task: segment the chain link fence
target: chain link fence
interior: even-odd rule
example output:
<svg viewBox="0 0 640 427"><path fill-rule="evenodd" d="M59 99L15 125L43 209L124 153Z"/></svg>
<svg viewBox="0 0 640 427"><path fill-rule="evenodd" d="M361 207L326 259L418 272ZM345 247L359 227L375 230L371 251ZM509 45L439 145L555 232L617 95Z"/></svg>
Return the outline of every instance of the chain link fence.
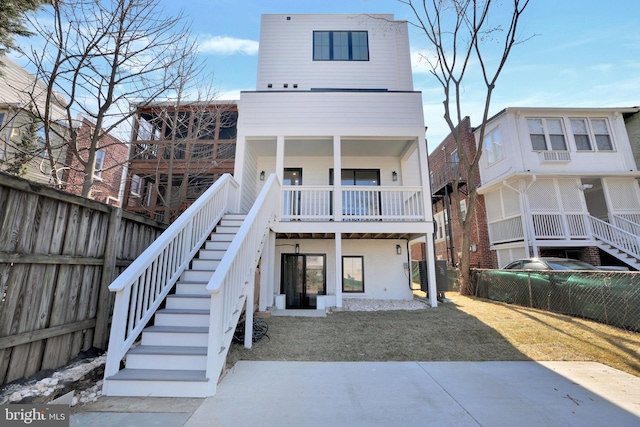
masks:
<svg viewBox="0 0 640 427"><path fill-rule="evenodd" d="M640 331L640 272L580 271L534 271L512 270L472 270L471 283L473 294L479 297L510 303L593 320L632 331Z"/></svg>

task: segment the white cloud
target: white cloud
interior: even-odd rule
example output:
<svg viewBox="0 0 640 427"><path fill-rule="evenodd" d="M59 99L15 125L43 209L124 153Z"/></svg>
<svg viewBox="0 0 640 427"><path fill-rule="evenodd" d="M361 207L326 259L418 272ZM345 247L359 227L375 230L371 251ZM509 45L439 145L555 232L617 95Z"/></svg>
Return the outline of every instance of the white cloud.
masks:
<svg viewBox="0 0 640 427"><path fill-rule="evenodd" d="M203 53L208 53L224 55L231 55L239 53L249 55L257 55L259 43L256 41L225 36L211 36L203 39L199 43L199 51Z"/></svg>

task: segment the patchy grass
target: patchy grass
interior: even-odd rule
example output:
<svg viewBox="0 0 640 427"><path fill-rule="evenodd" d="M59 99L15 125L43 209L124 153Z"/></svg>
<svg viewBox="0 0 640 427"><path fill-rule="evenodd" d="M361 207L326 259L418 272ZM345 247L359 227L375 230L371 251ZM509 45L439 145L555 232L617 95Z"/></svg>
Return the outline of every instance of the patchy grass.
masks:
<svg viewBox="0 0 640 427"><path fill-rule="evenodd" d="M269 327L268 336L255 343L251 351L237 344L232 344L227 361L228 368L240 360L319 361L510 361L525 360L548 361L596 361L640 377L640 334L626 331L589 321L512 305L448 293L451 302L442 304L436 309L365 312L335 312L324 318L286 317L271 317L267 319Z"/></svg>

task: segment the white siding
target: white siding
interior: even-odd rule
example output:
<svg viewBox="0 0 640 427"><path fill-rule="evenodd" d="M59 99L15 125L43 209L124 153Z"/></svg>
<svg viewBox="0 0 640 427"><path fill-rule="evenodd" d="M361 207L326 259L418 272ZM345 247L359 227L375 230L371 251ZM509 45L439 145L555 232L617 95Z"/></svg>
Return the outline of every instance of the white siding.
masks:
<svg viewBox="0 0 640 427"><path fill-rule="evenodd" d="M424 133L424 120L422 114L422 101L421 94L416 92L400 93L325 92L285 93L266 93L244 92L241 96L238 132L244 136L282 135L305 136L331 135L352 136L416 136Z"/></svg>
<svg viewBox="0 0 640 427"><path fill-rule="evenodd" d="M268 84L272 85L272 90L344 89L368 89L413 90L409 57L409 42L406 22L393 22L393 15L302 15L263 15L261 24L260 45L258 64L257 91L268 90ZM369 61L313 61L313 31L368 31ZM282 86L288 84L287 89ZM298 85L297 89L292 86Z"/></svg>
<svg viewBox="0 0 640 427"><path fill-rule="evenodd" d="M412 299L413 295L409 287L408 272L403 268L408 258L406 240L354 240L342 239L342 255L347 256L351 255L364 257L364 271L365 293L344 293L342 298L402 299ZM300 254L326 254L326 290L328 295L335 295L336 291L335 273L337 268L341 271L342 265L335 266L335 240L278 239L276 243L275 264L275 277L281 278L282 253L293 253L295 244L300 244ZM402 255L396 255L396 245L400 245L402 249ZM279 278L274 289L279 294L281 283ZM341 282L336 285L341 287Z"/></svg>

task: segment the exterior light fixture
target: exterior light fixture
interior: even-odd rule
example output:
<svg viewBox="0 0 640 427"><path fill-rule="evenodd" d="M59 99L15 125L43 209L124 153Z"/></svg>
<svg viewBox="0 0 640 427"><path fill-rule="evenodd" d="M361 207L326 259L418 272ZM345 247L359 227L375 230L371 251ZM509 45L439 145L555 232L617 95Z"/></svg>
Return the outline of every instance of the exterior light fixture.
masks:
<svg viewBox="0 0 640 427"><path fill-rule="evenodd" d="M299 244L295 244L295 253L298 254L300 250Z"/></svg>
<svg viewBox="0 0 640 427"><path fill-rule="evenodd" d="M265 177L265 172L263 169L260 173L260 181L264 181Z"/></svg>
<svg viewBox="0 0 640 427"><path fill-rule="evenodd" d="M398 177L398 175L396 171L393 171L392 174L392 179L394 182L397 181Z"/></svg>
<svg viewBox="0 0 640 427"><path fill-rule="evenodd" d="M398 245L400 244L396 245L396 251L397 255L401 255L402 253L402 249L400 245Z"/></svg>

